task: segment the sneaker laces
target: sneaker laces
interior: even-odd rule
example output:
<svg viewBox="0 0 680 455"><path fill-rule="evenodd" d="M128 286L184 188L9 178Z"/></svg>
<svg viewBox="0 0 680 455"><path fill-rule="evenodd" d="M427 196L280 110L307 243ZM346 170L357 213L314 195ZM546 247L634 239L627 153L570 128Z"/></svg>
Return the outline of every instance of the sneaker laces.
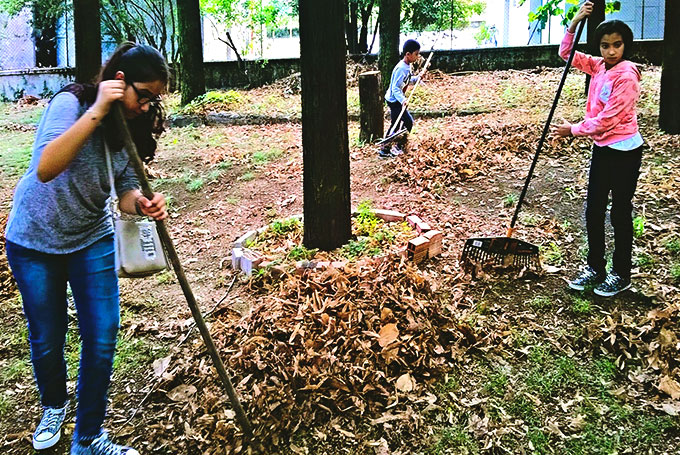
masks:
<svg viewBox="0 0 680 455"><path fill-rule="evenodd" d="M43 416L36 430L36 434L40 434L46 432L48 432L52 434L56 434L63 420L65 414L66 408L64 407L62 408L45 408Z"/></svg>

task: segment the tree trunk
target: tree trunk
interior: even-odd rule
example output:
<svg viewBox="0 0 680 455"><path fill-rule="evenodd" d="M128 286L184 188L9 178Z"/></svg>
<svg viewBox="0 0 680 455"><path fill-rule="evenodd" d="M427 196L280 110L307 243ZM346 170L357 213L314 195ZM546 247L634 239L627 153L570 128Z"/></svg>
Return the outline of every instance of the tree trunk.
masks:
<svg viewBox="0 0 680 455"><path fill-rule="evenodd" d="M179 77L181 96L181 104L186 105L195 98L205 93L205 78L203 66L203 48L201 28L201 16L199 6L199 0L178 0L177 5L179 45L180 73Z"/></svg>
<svg viewBox="0 0 680 455"><path fill-rule="evenodd" d="M100 12L100 4L99 0L73 0L73 9L76 59L76 82L87 83L92 82L97 76L101 68L101 35Z"/></svg>
<svg viewBox="0 0 680 455"><path fill-rule="evenodd" d="M372 142L384 136L384 116L382 98L380 83L380 74L377 70L359 74L360 117L360 140L364 142Z"/></svg>
<svg viewBox="0 0 680 455"><path fill-rule="evenodd" d="M56 26L56 21L52 20L45 24L45 19L40 22L43 24L40 29L34 29L33 33L35 45L36 59L36 67L57 67ZM39 13L36 6L34 6L34 17Z"/></svg>
<svg viewBox="0 0 680 455"><path fill-rule="evenodd" d="M381 97L383 96L389 85L393 68L399 60L400 17L401 13L401 0L379 0L379 22L380 32L379 67L381 74Z"/></svg>
<svg viewBox="0 0 680 455"><path fill-rule="evenodd" d="M600 56L599 42L595 42L594 34L597 26L605 20L605 0L592 0L594 4L592 13L587 20L587 52L595 56ZM585 93L587 97L591 78L590 75L586 75L585 82ZM577 43L573 44L577 46Z"/></svg>
<svg viewBox="0 0 680 455"><path fill-rule="evenodd" d="M368 33L369 23L373 8L374 2L373 0L366 5L361 9L361 27L359 36L358 49L357 49L359 53L368 53Z"/></svg>
<svg viewBox="0 0 680 455"><path fill-rule="evenodd" d="M664 44L664 54L662 67L660 101L659 122L660 128L668 134L680 134L680 5L677 0L666 0L665 13Z"/></svg>
<svg viewBox="0 0 680 455"><path fill-rule="evenodd" d="M304 245L308 248L317 248L326 251L345 245L351 236L351 213L346 81L346 57L343 24L345 0L299 0L299 13L301 56L300 62L301 76L303 165L304 221Z"/></svg>
<svg viewBox="0 0 680 455"><path fill-rule="evenodd" d="M358 30L358 0L347 0L346 18L345 27L346 28L347 50L349 54L356 54L358 46L357 36Z"/></svg>

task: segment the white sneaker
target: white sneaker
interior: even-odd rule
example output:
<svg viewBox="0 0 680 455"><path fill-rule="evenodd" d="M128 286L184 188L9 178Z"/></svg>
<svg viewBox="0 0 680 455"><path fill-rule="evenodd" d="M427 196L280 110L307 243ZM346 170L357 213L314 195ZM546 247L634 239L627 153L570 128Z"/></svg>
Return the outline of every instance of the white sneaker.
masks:
<svg viewBox="0 0 680 455"><path fill-rule="evenodd" d="M59 408L49 407L44 407L43 415L41 420L33 435L33 447L37 450L43 450L52 447L60 440L61 432L61 427L65 418L68 406L68 401L64 406Z"/></svg>
<svg viewBox="0 0 680 455"><path fill-rule="evenodd" d="M398 156L403 154L405 152L399 146L395 145L393 145L390 151L393 156Z"/></svg>
<svg viewBox="0 0 680 455"><path fill-rule="evenodd" d="M102 432L90 445L86 446L80 444L74 440L71 447L71 455L139 455L139 452L129 447L115 444L109 440L106 432Z"/></svg>

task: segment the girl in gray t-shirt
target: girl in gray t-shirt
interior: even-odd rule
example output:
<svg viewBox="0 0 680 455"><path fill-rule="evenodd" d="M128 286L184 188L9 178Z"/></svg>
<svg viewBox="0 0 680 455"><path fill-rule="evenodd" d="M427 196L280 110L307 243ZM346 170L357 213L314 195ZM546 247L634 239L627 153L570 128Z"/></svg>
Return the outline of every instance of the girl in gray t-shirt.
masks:
<svg viewBox="0 0 680 455"><path fill-rule="evenodd" d="M70 285L77 309L82 347L77 391L78 403L71 455L94 455L105 454L138 455L136 450L112 443L102 429L120 319L118 282L114 250L113 229L107 207L110 187L104 144L106 140L111 150L115 185L121 211L162 220L167 217L165 198L157 192L150 201L141 194L136 177L116 134L112 120L107 116L114 102L121 103L140 154L149 162L157 146L152 134L160 132L162 117L159 95L166 90L169 71L163 56L151 47L124 42L102 68L98 83L94 86L75 84L66 87L51 100L39 125L29 168L17 186L6 232L8 260L20 290L28 323L32 362L44 412L32 439L34 448L41 451L58 443L69 402L66 385L66 365L63 352L68 323L66 289Z"/></svg>

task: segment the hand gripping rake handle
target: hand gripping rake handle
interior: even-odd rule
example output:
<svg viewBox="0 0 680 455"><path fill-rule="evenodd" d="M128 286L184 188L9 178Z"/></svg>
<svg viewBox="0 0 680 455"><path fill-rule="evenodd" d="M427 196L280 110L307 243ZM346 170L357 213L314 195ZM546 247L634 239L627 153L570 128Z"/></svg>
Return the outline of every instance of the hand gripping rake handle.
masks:
<svg viewBox="0 0 680 455"><path fill-rule="evenodd" d="M431 50L427 60L423 67L420 78L416 82L407 99L407 103L403 105L400 113L398 117L395 122L390 129L385 137L388 137L396 131L400 122L413 95L429 66L434 52L434 44L432 50Z"/></svg>
<svg viewBox="0 0 680 455"><path fill-rule="evenodd" d="M509 228L507 232L507 237L512 237L517 219L536 165L545 140L549 132L550 126L564 85L576 51L576 48L585 25L586 20L582 20L579 25L577 32L575 36L573 46L562 75L548 118L546 122L534 157L515 211Z"/></svg>
<svg viewBox="0 0 680 455"><path fill-rule="evenodd" d="M156 221L157 229L162 243L165 248L198 328L219 375L236 414L237 419L246 438L250 439L252 435L252 427L241 405L228 374L206 325L185 274L164 221ZM113 107L113 116L119 132L123 137L124 146L128 154L139 181L143 195L149 199L153 199L153 192L150 186L144 170L143 164L138 154L137 149L129 130L120 103L115 103Z"/></svg>

